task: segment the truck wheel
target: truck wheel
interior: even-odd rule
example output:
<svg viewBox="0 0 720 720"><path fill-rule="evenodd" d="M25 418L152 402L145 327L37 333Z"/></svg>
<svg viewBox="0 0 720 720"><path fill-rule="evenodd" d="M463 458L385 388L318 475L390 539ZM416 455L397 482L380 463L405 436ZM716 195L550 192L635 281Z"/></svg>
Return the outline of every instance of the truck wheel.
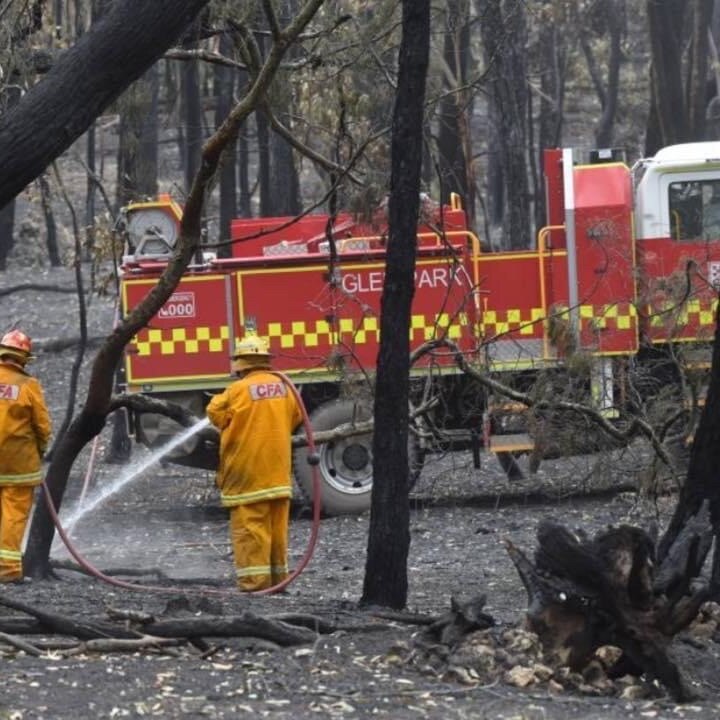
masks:
<svg viewBox="0 0 720 720"><path fill-rule="evenodd" d="M372 433L340 439L318 446L323 513L329 515L361 513L370 509L372 482ZM372 419L372 410L368 405L350 400L337 400L320 406L309 416L314 431L332 430L340 425ZM313 475L311 466L307 462L307 448L299 448L294 453L294 469L297 482L306 494L312 498ZM411 484L416 481L422 468L423 454L418 446L416 436L410 432Z"/></svg>

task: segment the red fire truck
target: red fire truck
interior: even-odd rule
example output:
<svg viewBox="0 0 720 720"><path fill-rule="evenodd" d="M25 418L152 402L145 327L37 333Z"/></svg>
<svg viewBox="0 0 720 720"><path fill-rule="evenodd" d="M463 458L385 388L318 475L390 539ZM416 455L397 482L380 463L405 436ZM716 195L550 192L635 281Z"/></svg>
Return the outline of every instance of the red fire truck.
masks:
<svg viewBox="0 0 720 720"><path fill-rule="evenodd" d="M586 358L587 399L608 417L621 414L629 401L633 373L643 359L680 346L696 367L707 366L720 268L720 141L670 146L630 167L613 152L595 151L584 157L570 149L547 150L544 164L548 220L532 249L496 252L485 249L469 228L458 197L442 208L425 201L417 237L416 288L409 334L413 350L435 338L449 338L479 370L527 390L543 372L562 379L574 357ZM183 404L200 417L210 396L231 382L230 359L235 342L250 327L269 341L276 368L288 374L300 388L316 430L325 430L371 417L372 379L378 346L380 297L383 287L387 225L381 211L368 220L342 214L329 223L328 215L240 219L232 221L232 256L224 259L207 253L189 269L167 303L127 347L123 375L125 390L150 394ZM419 404L433 392L429 413L414 418L410 453L416 475L431 444L469 443L501 455L532 450L535 440L531 431L513 432L513 421L524 414L457 370L450 351L443 349L423 355L412 369L412 389ZM176 239L183 210L167 196L156 201L129 205L124 212L125 253L121 278L122 309L126 313L142 299L161 275ZM355 512L368 508L372 476L371 437L364 434L327 443L320 448L324 508L327 513ZM143 414L131 424L139 442L158 445L178 430L176 424L160 416ZM211 468L217 453L194 438L177 451L174 461ZM311 489L310 473L304 461L296 462L296 475L301 488Z"/></svg>

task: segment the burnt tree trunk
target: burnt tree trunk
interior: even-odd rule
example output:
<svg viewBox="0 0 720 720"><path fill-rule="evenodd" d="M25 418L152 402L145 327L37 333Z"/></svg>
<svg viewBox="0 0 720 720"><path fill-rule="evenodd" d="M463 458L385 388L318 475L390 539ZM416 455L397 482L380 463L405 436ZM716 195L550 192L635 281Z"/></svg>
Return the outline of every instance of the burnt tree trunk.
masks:
<svg viewBox="0 0 720 720"><path fill-rule="evenodd" d="M537 138L537 165L543 168L543 149L560 147L562 135L565 86L567 71L567 55L566 38L561 28L558 5L548 0L543 0L540 16L538 51L540 55L540 61L544 69L540 76L540 84ZM538 174L533 175L534 184L533 193L536 199L534 216L536 228L540 228L547 224L547 213L545 197Z"/></svg>
<svg viewBox="0 0 720 720"><path fill-rule="evenodd" d="M124 95L120 102L121 108L120 114L117 181L117 206L121 207L133 201L154 198L158 190L157 176L158 168L157 156L158 142L158 110L159 78L157 66L152 66Z"/></svg>
<svg viewBox="0 0 720 720"><path fill-rule="evenodd" d="M441 202L448 203L451 192L457 192L465 199L469 217L473 217L471 189L469 186L467 164L472 158L466 158L463 127L467 122L465 115L469 111L465 106L465 95L462 91L466 81L467 63L469 56L469 30L466 14L468 9L467 4L452 0L447 4L446 15L446 25L443 42L443 57L446 64L454 72L451 79L446 78L446 83L450 82L451 86L446 88L438 106L439 125L437 145L441 192Z"/></svg>
<svg viewBox="0 0 720 720"><path fill-rule="evenodd" d="M527 160L528 136L527 115L529 100L527 86L527 27L524 4L518 0L476 0L481 18L481 30L487 67L491 128L495 158L490 169L491 222L502 223L503 247L514 250L531 247L530 206Z"/></svg>
<svg viewBox="0 0 720 720"><path fill-rule="evenodd" d="M507 547L526 588L529 600L528 623L539 635L545 648L575 669L582 668L597 648L607 643L623 650L617 673L647 674L661 681L679 702L693 697L669 651L674 636L694 620L703 602L717 597L720 586L720 492L716 471L720 464L720 312L717 316L709 390L691 451L687 477L680 492L674 514L657 548L652 538L641 528L625 526L610 529L590 541L576 536L557 524L542 522L538 531L538 545L533 564L516 546ZM702 571L715 540L715 549L709 581Z"/></svg>
<svg viewBox="0 0 720 720"><path fill-rule="evenodd" d="M688 141L688 122L682 78L682 63L683 31L688 3L684 0L671 0L667 2L659 3L654 0L646 2L648 20L651 52L651 105L648 121L645 153L652 156L661 146Z"/></svg>
<svg viewBox="0 0 720 720"><path fill-rule="evenodd" d="M52 195L50 186L46 175L42 173L38 179L38 183L40 188L41 202L46 228L46 244L49 260L52 267L60 267L62 263L59 250L58 242L57 227L52 205Z"/></svg>
<svg viewBox="0 0 720 720"><path fill-rule="evenodd" d="M199 75L199 65L197 60L189 60L181 66L182 109L183 121L185 131L184 174L186 192L191 186L199 165L202 142L202 117Z"/></svg>
<svg viewBox="0 0 720 720"><path fill-rule="evenodd" d="M14 246L15 203L14 198L8 201L0 210L0 270L6 270L7 259ZM14 87L10 86L2 91L1 98L0 112L4 114L20 100L20 94L19 87Z"/></svg>
<svg viewBox="0 0 720 720"><path fill-rule="evenodd" d="M219 239L222 243L230 239L231 222L237 215L237 201L236 162L237 140L233 139L229 144L224 153L220 174L219 188L220 192L219 223ZM235 76L233 69L218 64L214 70L215 114L215 128L219 127L232 109L235 86L234 80ZM222 33L219 40L219 49L222 55L230 56L233 48L233 43L229 34ZM218 256L228 258L231 254L231 246L228 244L218 247Z"/></svg>
<svg viewBox="0 0 720 720"><path fill-rule="evenodd" d="M373 448L373 485L367 558L361 603L403 608L407 600L407 559L409 548L409 468L408 463L409 381L410 359L408 333L413 294L422 151L423 110L429 54L430 0L404 0L402 4L402 37L400 49L398 79L391 139L391 180L389 204L389 234L385 281L381 302L381 333L375 393Z"/></svg>
<svg viewBox="0 0 720 720"><path fill-rule="evenodd" d="M720 465L720 312L716 322L709 387L691 449L687 477L681 489L676 507L669 525L658 547L659 560L663 561L670 553L673 546L679 538L683 530L693 518L703 511L704 503L708 503L713 530L716 535L720 529L720 487L717 476L717 469Z"/></svg>
<svg viewBox="0 0 720 720"><path fill-rule="evenodd" d="M258 181L260 201L259 208L259 212L260 216L267 216L271 215L272 200L272 189L270 185L270 136L269 123L265 114L261 111L255 112L256 136L256 143L258 158Z"/></svg>
<svg viewBox="0 0 720 720"><path fill-rule="evenodd" d="M15 200L12 199L0 209L0 271L5 271L7 268L7 259L14 245Z"/></svg>
<svg viewBox="0 0 720 720"><path fill-rule="evenodd" d="M61 54L43 79L28 91L12 110L0 117L0 150L3 160L0 176L0 207L4 206L86 131L94 119L177 40L209 0L127 0L112 4L105 15L71 48Z"/></svg>

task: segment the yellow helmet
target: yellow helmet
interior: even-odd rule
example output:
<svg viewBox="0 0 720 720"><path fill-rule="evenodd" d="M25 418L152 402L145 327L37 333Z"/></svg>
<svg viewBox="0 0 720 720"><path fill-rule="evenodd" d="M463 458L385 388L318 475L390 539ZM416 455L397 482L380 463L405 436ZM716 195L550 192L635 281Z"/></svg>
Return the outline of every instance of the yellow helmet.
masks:
<svg viewBox="0 0 720 720"><path fill-rule="evenodd" d="M248 332L243 338L236 342L233 356L232 369L234 373L253 368L269 368L271 355L267 341L256 334L252 332Z"/></svg>

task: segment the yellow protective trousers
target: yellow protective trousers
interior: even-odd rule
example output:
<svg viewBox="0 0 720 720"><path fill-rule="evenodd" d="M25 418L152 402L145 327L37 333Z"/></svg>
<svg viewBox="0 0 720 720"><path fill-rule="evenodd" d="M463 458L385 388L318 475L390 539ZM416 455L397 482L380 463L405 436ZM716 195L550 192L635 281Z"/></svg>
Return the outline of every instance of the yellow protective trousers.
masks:
<svg viewBox="0 0 720 720"><path fill-rule="evenodd" d="M290 501L288 497L230 507L230 531L237 575L237 583L240 590L245 591L261 590L274 586L286 578L288 574L288 563L287 559Z"/></svg>
<svg viewBox="0 0 720 720"><path fill-rule="evenodd" d="M0 582L11 582L23 578L22 557L22 543L33 501L34 487L26 484L21 486L0 486Z"/></svg>

